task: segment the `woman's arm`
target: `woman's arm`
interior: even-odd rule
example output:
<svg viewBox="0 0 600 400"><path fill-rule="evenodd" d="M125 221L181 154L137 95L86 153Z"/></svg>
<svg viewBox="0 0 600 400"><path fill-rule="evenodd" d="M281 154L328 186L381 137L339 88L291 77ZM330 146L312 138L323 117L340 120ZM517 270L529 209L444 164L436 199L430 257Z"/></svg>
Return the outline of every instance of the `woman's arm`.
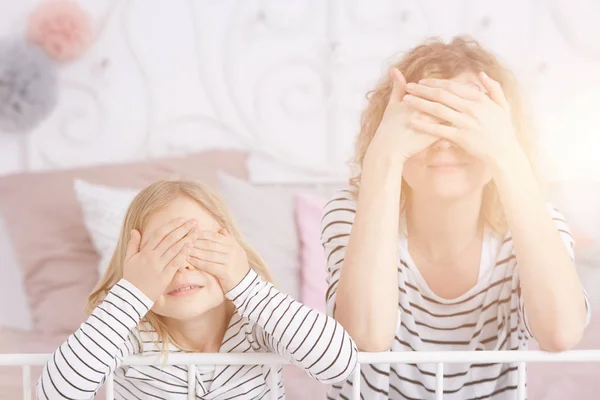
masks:
<svg viewBox="0 0 600 400"><path fill-rule="evenodd" d="M267 350L276 352L306 370L311 377L323 383L334 383L344 381L352 374L358 359L358 352L352 339L335 320L306 306L287 295L280 292L272 285L258 276L254 270L250 270L240 283L227 293L227 298L232 301L241 315L253 323L254 336L258 343Z"/></svg>
<svg viewBox="0 0 600 400"><path fill-rule="evenodd" d="M565 244L546 207L530 164L518 142L511 112L511 106L505 96L500 84L481 71L479 78L487 93L470 86L444 79L428 79L407 87L412 96L406 96L405 100L416 109L444 120L450 124L436 124L414 121L410 123L414 129L452 141L471 154L486 162L491 167L512 236L518 264L521 290L527 313L523 318L543 349L557 351L569 349L580 341L586 322L586 303L585 296L570 253L572 243Z"/></svg>
<svg viewBox="0 0 600 400"><path fill-rule="evenodd" d="M389 100L381 121L367 151L362 167L359 193L354 219L350 222L351 232L348 239L334 232L344 229L341 224L348 223L337 220L335 207L324 215L322 240L328 261L330 298L334 297L335 305L334 316L352 336L361 350L375 352L388 350L392 345L398 326L398 237L402 175L405 161L434 143L437 139L429 135L417 133L408 127L410 121L416 119L432 121L433 119L411 109L403 100L406 90L406 82L400 71L392 68Z"/></svg>
<svg viewBox="0 0 600 400"><path fill-rule="evenodd" d="M121 363L129 355L138 352L139 343L133 340L133 331L153 304L145 295L129 282L123 279L114 286L104 300L74 334L65 341L47 362L37 383L37 399L55 399L59 398L76 399L92 399L97 391L104 383L106 379Z"/></svg>
<svg viewBox="0 0 600 400"><path fill-rule="evenodd" d="M322 223L322 241L327 259L329 287L327 298L329 304L334 303L333 316L352 336L360 350L373 352L386 351L391 347L397 329L398 311L398 235L402 173L402 163L386 157L385 153L378 155L373 151L364 160L359 195L354 211L348 206L349 200L344 198L335 199L328 204Z"/></svg>
<svg viewBox="0 0 600 400"><path fill-rule="evenodd" d="M519 271L520 284L525 307L527 325L542 348L549 351L562 351L570 349L579 342L586 324L588 311L584 292L573 261L572 251L573 241L564 221L558 220L554 221L543 199L531 167L524 154L520 153L506 162L497 164L494 168L494 177L512 235ZM566 227L560 233L557 226L562 224Z"/></svg>

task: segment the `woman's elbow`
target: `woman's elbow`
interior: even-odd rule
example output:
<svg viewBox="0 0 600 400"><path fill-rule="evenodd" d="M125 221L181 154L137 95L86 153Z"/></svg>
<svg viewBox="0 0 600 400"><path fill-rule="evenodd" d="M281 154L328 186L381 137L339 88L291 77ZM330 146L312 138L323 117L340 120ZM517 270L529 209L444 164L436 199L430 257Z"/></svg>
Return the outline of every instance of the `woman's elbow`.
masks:
<svg viewBox="0 0 600 400"><path fill-rule="evenodd" d="M385 352L390 350L393 344L394 339L394 335L370 334L365 334L358 337L354 339L360 352Z"/></svg>
<svg viewBox="0 0 600 400"><path fill-rule="evenodd" d="M581 327L571 327L563 326L555 330L542 340L543 339L538 340L541 349L545 351L557 353L571 350L578 345L582 338L584 329Z"/></svg>
<svg viewBox="0 0 600 400"><path fill-rule="evenodd" d="M384 352L389 350L392 346L395 339L396 330L395 329L395 324L388 324L388 326L373 326L367 323L362 323L355 321L349 321L337 314L335 317L338 323L345 329L354 341L359 350L365 352Z"/></svg>

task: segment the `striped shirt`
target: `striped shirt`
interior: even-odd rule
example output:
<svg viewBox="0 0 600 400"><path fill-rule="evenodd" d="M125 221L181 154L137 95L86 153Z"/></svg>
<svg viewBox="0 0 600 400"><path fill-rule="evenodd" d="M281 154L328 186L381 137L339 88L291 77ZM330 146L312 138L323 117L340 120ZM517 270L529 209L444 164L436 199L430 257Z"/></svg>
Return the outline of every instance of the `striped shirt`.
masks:
<svg viewBox="0 0 600 400"><path fill-rule="evenodd" d="M526 322L523 300L520 291L517 264L510 234L500 237L487 229L482 246L482 257L479 278L475 286L459 297L450 300L439 297L430 289L409 255L406 237L400 234L398 250L398 325L391 351L434 351L513 350L526 349L528 340L532 336ZM517 364L445 364L444 369L444 400L489 399L499 400L516 398L518 375ZM361 366L361 399L375 400L390 399L434 399L436 383L436 365L379 364ZM338 282L356 211L356 201L349 191L340 191L325 207L322 225L322 243L326 252L328 291L326 297L328 314L333 316ZM553 208L549 208L555 223L572 257L573 255L573 239L561 214ZM351 399L351 380L344 383L331 385L327 399Z"/></svg>
<svg viewBox="0 0 600 400"><path fill-rule="evenodd" d="M192 393L188 393L188 366L121 366L123 359L132 354L159 354L161 349L157 334L143 318L153 304L144 294L128 281L122 279L113 287L104 300L74 334L63 343L46 364L37 384L38 399L91 399L113 371L115 399L234 399L239 400L268 398L270 391L269 366L254 365L244 366L197 366ZM304 370L313 378L324 383L342 382L349 377L357 364L358 354L355 344L341 326L334 320L305 306L279 291L251 270L244 279L225 296L237 307L221 345L220 352L235 353L276 352ZM285 398L280 367L277 388L281 398Z"/></svg>

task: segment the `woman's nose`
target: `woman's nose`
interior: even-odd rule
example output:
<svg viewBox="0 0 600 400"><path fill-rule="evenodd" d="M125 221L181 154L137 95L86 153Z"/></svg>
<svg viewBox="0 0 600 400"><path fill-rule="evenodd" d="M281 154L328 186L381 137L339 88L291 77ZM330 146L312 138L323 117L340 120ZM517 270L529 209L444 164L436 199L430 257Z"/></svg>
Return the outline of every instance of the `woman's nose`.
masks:
<svg viewBox="0 0 600 400"><path fill-rule="evenodd" d="M431 146L435 149L440 150L442 150L449 149L454 147L454 144L451 142L445 139L441 139L437 141Z"/></svg>

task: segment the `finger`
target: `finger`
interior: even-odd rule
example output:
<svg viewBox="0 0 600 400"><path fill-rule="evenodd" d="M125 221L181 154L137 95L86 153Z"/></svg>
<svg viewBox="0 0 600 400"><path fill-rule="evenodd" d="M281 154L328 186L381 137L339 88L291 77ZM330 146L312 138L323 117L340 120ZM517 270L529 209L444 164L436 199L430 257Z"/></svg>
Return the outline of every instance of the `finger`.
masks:
<svg viewBox="0 0 600 400"><path fill-rule="evenodd" d="M412 120L414 121L410 121L410 126L415 130L422 133L439 138L446 139L455 143L460 146L462 141L465 135L460 135L460 131L456 127L435 123L430 123L417 120Z"/></svg>
<svg viewBox="0 0 600 400"><path fill-rule="evenodd" d="M138 230L134 229L130 232L130 237L127 246L125 258L125 261L127 261L132 257L139 252L141 240L141 236Z"/></svg>
<svg viewBox="0 0 600 400"><path fill-rule="evenodd" d="M197 221L192 219L187 221L187 222L166 235L159 244L156 248L158 255L162 257L170 248L190 234L194 230L197 225Z"/></svg>
<svg viewBox="0 0 600 400"><path fill-rule="evenodd" d="M223 265L201 260L193 257L188 257L188 262L193 266L198 269L208 273L220 279L223 275L224 271Z"/></svg>
<svg viewBox="0 0 600 400"><path fill-rule="evenodd" d="M226 245L231 245L232 241L232 240L231 236L224 235L219 231L220 232L209 231L204 231L199 234L199 239L209 241L216 243L218 243L228 246Z"/></svg>
<svg viewBox="0 0 600 400"><path fill-rule="evenodd" d="M171 282L175 276L178 271L185 268L185 267L188 262L186 257L180 255L174 259L169 263L165 267L162 272L162 277L165 282Z"/></svg>
<svg viewBox="0 0 600 400"><path fill-rule="evenodd" d="M407 93L418 97L436 102L447 106L455 110L463 112L468 110L473 106L473 101L465 99L443 88L435 87L414 83L409 83L406 87Z"/></svg>
<svg viewBox="0 0 600 400"><path fill-rule="evenodd" d="M222 243L218 242L214 242L210 240L204 239L199 239L194 241L194 248L199 249L220 253L227 253L230 251L229 247Z"/></svg>
<svg viewBox="0 0 600 400"><path fill-rule="evenodd" d="M142 247L148 247L153 250L156 249L166 235L167 235L184 224L186 220L182 218L178 218L171 221L153 232L146 243L144 243Z"/></svg>
<svg viewBox="0 0 600 400"><path fill-rule="evenodd" d="M435 102L427 100L411 95L406 95L403 100L405 102L417 110L439 118L456 126L467 126L468 119L466 115L462 113L452 109L445 105Z"/></svg>
<svg viewBox="0 0 600 400"><path fill-rule="evenodd" d="M483 70L480 74L480 80L488 92L488 94L491 99L502 107L508 110L510 107L508 102L501 87L500 83L490 78Z"/></svg>
<svg viewBox="0 0 600 400"><path fill-rule="evenodd" d="M226 265L228 258L228 253L219 253L211 251L200 249L195 248L191 248L188 255L190 258L197 259L203 261L210 262L222 265Z"/></svg>
<svg viewBox="0 0 600 400"><path fill-rule="evenodd" d="M189 253L189 251L193 248L194 234L193 231L191 234L186 236L177 242L166 251L160 258L165 265L166 266L182 254L184 254L184 259Z"/></svg>
<svg viewBox="0 0 600 400"><path fill-rule="evenodd" d="M425 122L436 123L440 123L444 122L443 120L434 116L425 113L419 112L418 112L410 119L414 119L419 120Z"/></svg>
<svg viewBox="0 0 600 400"><path fill-rule="evenodd" d="M482 101L487 97L481 89L476 86L457 82L445 79L436 79L430 78L420 80L418 84L434 88L443 89L453 94L466 100L477 101Z"/></svg>
<svg viewBox="0 0 600 400"><path fill-rule="evenodd" d="M393 85L392 86L392 90L389 102L392 103L396 103L400 102L406 93L406 81L402 73L396 68L391 68L390 73L392 80Z"/></svg>

